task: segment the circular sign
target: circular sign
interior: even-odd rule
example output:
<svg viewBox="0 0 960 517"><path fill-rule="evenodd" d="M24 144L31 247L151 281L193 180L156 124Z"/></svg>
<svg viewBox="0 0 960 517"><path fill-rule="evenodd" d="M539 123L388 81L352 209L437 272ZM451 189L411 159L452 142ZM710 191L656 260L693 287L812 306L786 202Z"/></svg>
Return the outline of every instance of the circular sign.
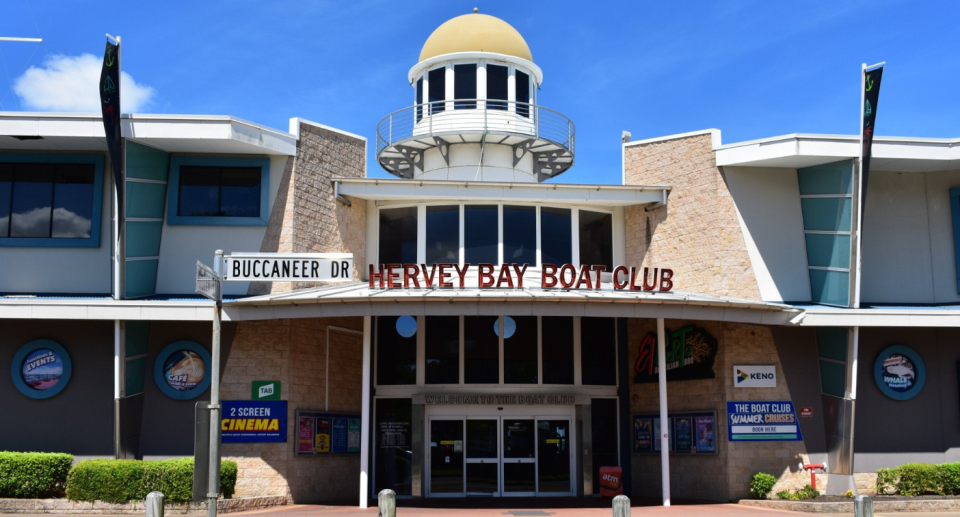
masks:
<svg viewBox="0 0 960 517"><path fill-rule="evenodd" d="M161 391L173 399L186 400L195 398L204 392L209 387L210 381L206 371L211 360L209 354L199 343L188 341L177 341L164 348L158 356L154 368L154 378Z"/></svg>
<svg viewBox="0 0 960 517"><path fill-rule="evenodd" d="M901 345L894 345L883 350L877 358L874 369L875 381L882 392L894 400L908 400L917 395L923 388L925 381L925 366L919 355L909 347Z"/></svg>
<svg viewBox="0 0 960 517"><path fill-rule="evenodd" d="M51 340L40 339L29 342L25 345L15 354L11 367L11 378L19 391L30 398L39 399L44 399L52 397L61 392L68 384L72 371L72 364L69 356L64 348Z"/></svg>

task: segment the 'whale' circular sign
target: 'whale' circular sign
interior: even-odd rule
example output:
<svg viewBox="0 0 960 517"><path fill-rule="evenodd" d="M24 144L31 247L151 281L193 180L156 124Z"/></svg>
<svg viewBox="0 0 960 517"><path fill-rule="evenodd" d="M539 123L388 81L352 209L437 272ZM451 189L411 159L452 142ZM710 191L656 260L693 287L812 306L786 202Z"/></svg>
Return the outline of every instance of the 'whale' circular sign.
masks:
<svg viewBox="0 0 960 517"><path fill-rule="evenodd" d="M889 397L895 400L908 400L917 395L922 389L925 382L925 366L919 355L912 349L903 345L894 345L883 350L877 358L874 368L875 380L880 390Z"/></svg>

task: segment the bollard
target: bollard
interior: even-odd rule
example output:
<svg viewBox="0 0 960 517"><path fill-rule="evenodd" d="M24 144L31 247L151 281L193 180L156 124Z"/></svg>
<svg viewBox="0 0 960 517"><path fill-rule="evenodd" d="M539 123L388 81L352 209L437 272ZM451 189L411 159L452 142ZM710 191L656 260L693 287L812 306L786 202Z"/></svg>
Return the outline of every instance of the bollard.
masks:
<svg viewBox="0 0 960 517"><path fill-rule="evenodd" d="M385 489L378 494L378 506L379 512L378 517L396 517L396 494L393 490Z"/></svg>
<svg viewBox="0 0 960 517"><path fill-rule="evenodd" d="M855 517L874 517L873 505L870 497L863 495L857 495L854 500L854 509Z"/></svg>
<svg viewBox="0 0 960 517"><path fill-rule="evenodd" d="M613 517L631 517L631 508L630 499L624 495L619 495L613 498Z"/></svg>
<svg viewBox="0 0 960 517"><path fill-rule="evenodd" d="M164 496L162 492L154 491L149 493L146 497L145 509L146 511L146 517L164 517Z"/></svg>

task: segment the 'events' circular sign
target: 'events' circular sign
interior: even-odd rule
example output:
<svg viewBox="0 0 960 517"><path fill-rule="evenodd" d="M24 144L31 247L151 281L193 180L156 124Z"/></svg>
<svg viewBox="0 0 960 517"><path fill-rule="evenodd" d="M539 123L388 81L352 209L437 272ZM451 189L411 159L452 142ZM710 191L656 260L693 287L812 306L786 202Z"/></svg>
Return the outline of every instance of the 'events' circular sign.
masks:
<svg viewBox="0 0 960 517"><path fill-rule="evenodd" d="M43 399L53 397L64 389L69 381L72 371L72 364L69 356L64 348L51 340L39 339L30 342L23 346L16 354L11 365L11 376L15 385L19 391L30 398Z"/></svg>
<svg viewBox="0 0 960 517"><path fill-rule="evenodd" d="M894 345L883 350L877 358L874 369L875 380L881 391L889 397L895 400L908 400L917 395L922 389L925 382L925 366L919 355L911 348L901 345Z"/></svg>
<svg viewBox="0 0 960 517"><path fill-rule="evenodd" d="M188 341L179 341L166 346L158 356L154 368L154 376L160 390L171 398L182 400L187 400L195 398L204 392L209 387L210 381L206 371L211 360L209 354L199 343Z"/></svg>

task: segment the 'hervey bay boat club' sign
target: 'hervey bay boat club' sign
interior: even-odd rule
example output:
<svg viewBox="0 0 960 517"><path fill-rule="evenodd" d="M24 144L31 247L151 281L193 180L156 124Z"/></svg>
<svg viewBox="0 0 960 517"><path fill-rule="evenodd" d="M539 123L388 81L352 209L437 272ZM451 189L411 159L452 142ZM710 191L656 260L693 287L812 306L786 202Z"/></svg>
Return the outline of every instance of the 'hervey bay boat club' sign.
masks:
<svg viewBox="0 0 960 517"><path fill-rule="evenodd" d="M498 269L494 264L482 263L477 265L444 263L430 265L406 263L402 264L381 264L377 267L369 264L369 288L398 289L467 288L469 280L470 286L481 289L525 289L524 276L530 264L502 264ZM543 264L540 270L540 286L526 286L546 289L585 289L600 290L604 282L601 275L607 268L603 265L582 265L578 268L571 264ZM614 290L669 292L673 287L673 270L668 268L628 267L620 265L614 268L610 277L610 282ZM471 272L475 267L476 273Z"/></svg>

